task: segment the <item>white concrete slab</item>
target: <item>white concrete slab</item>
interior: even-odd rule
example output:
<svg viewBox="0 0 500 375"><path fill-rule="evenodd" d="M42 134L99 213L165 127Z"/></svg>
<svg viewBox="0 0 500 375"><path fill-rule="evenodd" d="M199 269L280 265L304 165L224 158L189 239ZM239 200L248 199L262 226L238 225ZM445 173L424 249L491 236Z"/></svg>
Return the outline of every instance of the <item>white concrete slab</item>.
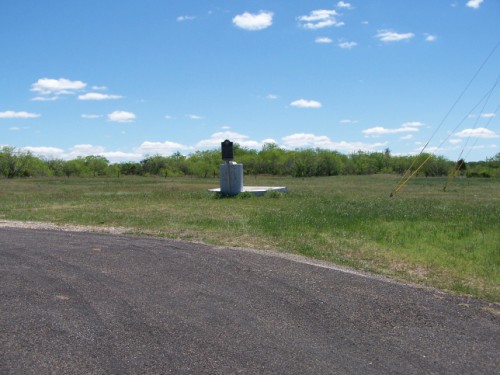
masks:
<svg viewBox="0 0 500 375"><path fill-rule="evenodd" d="M287 187L281 187L261 186L244 186L242 192L248 192L258 196L264 195L267 191L275 191L279 192L284 193L288 191ZM213 189L209 189L210 192L220 193L221 189L219 188L215 188Z"/></svg>

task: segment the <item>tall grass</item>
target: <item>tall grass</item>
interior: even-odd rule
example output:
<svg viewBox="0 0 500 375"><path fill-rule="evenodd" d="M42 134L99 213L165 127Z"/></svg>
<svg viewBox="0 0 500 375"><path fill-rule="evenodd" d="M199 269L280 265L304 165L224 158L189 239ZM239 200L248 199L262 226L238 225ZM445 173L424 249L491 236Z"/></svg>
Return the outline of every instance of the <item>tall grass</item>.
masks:
<svg viewBox="0 0 500 375"><path fill-rule="evenodd" d="M213 244L278 250L300 254L391 276L400 279L473 295L495 301L500 301L500 181L493 179L457 179L444 193L442 189L446 179L415 179L394 198L388 196L397 181L393 176L343 176L305 179L246 177L246 185L286 185L290 189L288 194L268 194L261 198L244 196L219 200L206 190L219 184L217 180L188 178L128 178L0 180L0 218L102 226L122 226L131 228L131 232L202 241Z"/></svg>

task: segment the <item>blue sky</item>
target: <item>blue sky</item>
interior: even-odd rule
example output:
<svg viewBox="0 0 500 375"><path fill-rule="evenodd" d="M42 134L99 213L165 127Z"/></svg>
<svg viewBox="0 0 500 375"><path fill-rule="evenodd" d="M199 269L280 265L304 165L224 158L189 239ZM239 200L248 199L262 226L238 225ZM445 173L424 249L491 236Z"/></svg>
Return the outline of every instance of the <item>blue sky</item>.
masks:
<svg viewBox="0 0 500 375"><path fill-rule="evenodd" d="M500 47L493 49L500 40L500 0L355 0L350 1L220 0L2 0L0 7L0 145L10 145L44 157L68 159L92 154L104 156L113 162L140 160L147 155L181 153L220 147L220 142L227 138L246 147L258 149L268 141L288 149L318 147L347 153L390 149L393 154L417 154L430 139L426 150L454 160L462 153L469 160L483 160L500 152L500 129L499 122L500 88L495 86L500 72ZM455 102L477 72L479 72L454 107Z"/></svg>

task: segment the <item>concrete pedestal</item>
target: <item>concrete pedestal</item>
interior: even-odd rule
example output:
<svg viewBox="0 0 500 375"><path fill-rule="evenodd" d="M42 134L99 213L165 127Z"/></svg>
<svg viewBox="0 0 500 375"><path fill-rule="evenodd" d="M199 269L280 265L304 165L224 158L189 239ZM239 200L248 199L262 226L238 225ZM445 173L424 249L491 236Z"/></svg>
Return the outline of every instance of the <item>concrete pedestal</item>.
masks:
<svg viewBox="0 0 500 375"><path fill-rule="evenodd" d="M220 165L220 192L225 195L237 195L243 191L243 165L232 162L227 162Z"/></svg>

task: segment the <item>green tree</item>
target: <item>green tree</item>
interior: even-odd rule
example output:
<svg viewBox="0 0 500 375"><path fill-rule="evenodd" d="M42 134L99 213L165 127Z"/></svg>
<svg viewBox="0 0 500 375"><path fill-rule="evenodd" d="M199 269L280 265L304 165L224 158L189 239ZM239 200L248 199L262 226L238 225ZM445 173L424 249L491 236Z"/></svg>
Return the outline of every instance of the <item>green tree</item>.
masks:
<svg viewBox="0 0 500 375"><path fill-rule="evenodd" d="M169 159L169 165L171 165L173 170L175 170L177 175L178 174L183 175L188 175L189 171L188 164L186 160L187 158L179 152L177 151L167 159Z"/></svg>
<svg viewBox="0 0 500 375"><path fill-rule="evenodd" d="M244 173L250 175L254 175L257 173L258 159L258 154L257 150L245 148L235 144L234 153L235 161L244 165ZM216 156L217 163L220 163L221 161L220 153Z"/></svg>
<svg viewBox="0 0 500 375"><path fill-rule="evenodd" d="M89 173L94 177L101 176L105 175L109 164L109 162L104 156L89 155L84 158L83 163L84 161L85 170Z"/></svg>
<svg viewBox="0 0 500 375"><path fill-rule="evenodd" d="M359 151L350 155L351 162L353 167L353 174L362 175L379 173L383 166L383 154L378 153L368 153L361 151Z"/></svg>
<svg viewBox="0 0 500 375"><path fill-rule="evenodd" d="M343 155L336 151L331 151L327 150L317 149L316 152L318 160L317 161L317 175L322 176L334 176L343 174L344 172L345 159L347 158Z"/></svg>
<svg viewBox="0 0 500 375"><path fill-rule="evenodd" d="M423 174L427 177L431 177L446 176L453 167L453 163L449 162L448 160L441 156L436 156L432 155L424 165L421 170L421 174ZM421 165L419 163L417 167Z"/></svg>
<svg viewBox="0 0 500 375"><path fill-rule="evenodd" d="M0 172L4 177L11 178L22 176L30 176L29 164L33 162L33 157L31 153L27 152L17 151L14 147L10 146L5 146L0 149Z"/></svg>
<svg viewBox="0 0 500 375"><path fill-rule="evenodd" d="M22 176L26 177L39 176L48 176L53 174L47 163L43 160L29 153L23 156L26 158L25 165L22 172Z"/></svg>
<svg viewBox="0 0 500 375"><path fill-rule="evenodd" d="M66 162L64 160L60 159L51 159L47 161L46 162L46 163L50 171L51 175L59 177L65 175L64 168Z"/></svg>
<svg viewBox="0 0 500 375"><path fill-rule="evenodd" d="M284 175L290 173L285 150L280 148L277 144L271 143L267 143L263 145L261 152L259 152L258 157L257 168L260 173L276 175Z"/></svg>
<svg viewBox="0 0 500 375"><path fill-rule="evenodd" d="M107 174L111 176L120 177L121 173L121 169L119 164L110 164L107 169L106 172Z"/></svg>
<svg viewBox="0 0 500 375"><path fill-rule="evenodd" d="M72 176L83 176L86 174L85 165L83 158L79 157L79 158L67 161L64 165L64 174L69 178Z"/></svg>
<svg viewBox="0 0 500 375"><path fill-rule="evenodd" d="M126 162L118 164L118 166L121 174L126 175L142 175L143 173L141 164L137 162Z"/></svg>
<svg viewBox="0 0 500 375"><path fill-rule="evenodd" d="M205 178L211 175L215 176L219 167L220 161L220 154L213 151L197 151L189 156L186 160L189 169L189 173L193 175L197 175Z"/></svg>
<svg viewBox="0 0 500 375"><path fill-rule="evenodd" d="M293 161L291 169L292 176L297 177L311 177L317 175L317 156L314 150L307 149L302 150L295 150L293 153Z"/></svg>
<svg viewBox="0 0 500 375"><path fill-rule="evenodd" d="M389 162L389 166L394 172L399 174L402 175L409 169L412 163L413 157L405 156L392 156Z"/></svg>
<svg viewBox="0 0 500 375"><path fill-rule="evenodd" d="M486 159L486 162L490 168L500 169L500 152L494 156L494 157Z"/></svg>
<svg viewBox="0 0 500 375"><path fill-rule="evenodd" d="M143 174L148 175L160 175L166 169L168 162L166 157L157 154L157 155L150 156L144 159L140 163Z"/></svg>

